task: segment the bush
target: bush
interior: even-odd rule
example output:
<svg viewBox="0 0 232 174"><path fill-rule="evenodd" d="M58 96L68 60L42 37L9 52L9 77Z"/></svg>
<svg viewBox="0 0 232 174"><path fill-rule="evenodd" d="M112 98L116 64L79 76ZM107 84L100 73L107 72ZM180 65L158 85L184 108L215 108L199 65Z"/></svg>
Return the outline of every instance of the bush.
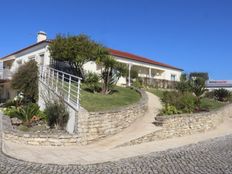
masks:
<svg viewBox="0 0 232 174"><path fill-rule="evenodd" d="M175 106L177 102L180 95L181 94L175 91L165 91L165 93L164 91L161 99L164 104L169 104L173 106Z"/></svg>
<svg viewBox="0 0 232 174"><path fill-rule="evenodd" d="M18 108L16 113L16 117L20 119L29 126L30 126L31 120L33 116L36 116L38 117L43 114L41 112L39 109L39 106L37 104L33 103L30 103L22 107L20 107Z"/></svg>
<svg viewBox="0 0 232 174"><path fill-rule="evenodd" d="M136 87L134 88L139 88L139 89L143 87L142 82L141 84L141 80L140 82L137 78L134 82L133 80L132 86Z"/></svg>
<svg viewBox="0 0 232 174"><path fill-rule="evenodd" d="M19 106L23 105L23 95L24 94L20 93L12 100L5 101L7 102L5 103L4 103L3 107L12 107L10 106L21 107Z"/></svg>
<svg viewBox="0 0 232 174"><path fill-rule="evenodd" d="M28 103L33 102L31 103L36 103L36 102L38 98L38 69L37 62L34 60L32 60L19 67L18 71L13 75L11 83L12 88L18 91L23 93L24 99L25 102Z"/></svg>
<svg viewBox="0 0 232 174"><path fill-rule="evenodd" d="M39 110L39 106L37 104L33 103L30 103L24 106L16 107L15 106L11 106L7 108L3 109L4 114L10 116L12 119L12 117L16 117L23 121L23 123L27 125L28 126L30 126L32 117L34 116L38 117L42 119L46 118L45 117L42 111Z"/></svg>
<svg viewBox="0 0 232 174"><path fill-rule="evenodd" d="M162 109L160 114L163 115L167 115L180 114L183 112L179 110L175 107L175 106L167 104L168 105L164 105L166 106Z"/></svg>
<svg viewBox="0 0 232 174"><path fill-rule="evenodd" d="M182 93L190 91L191 89L188 81L179 81L181 82L177 82L176 85L176 89L180 92Z"/></svg>
<svg viewBox="0 0 232 174"><path fill-rule="evenodd" d="M5 115L10 116L12 118L13 117L17 117L17 115L18 109L14 106L10 106L8 107L3 109L4 116Z"/></svg>
<svg viewBox="0 0 232 174"><path fill-rule="evenodd" d="M231 95L230 91L229 91L225 89L221 88L222 89L217 89L213 91L214 96L216 100L224 102L229 101L231 97Z"/></svg>
<svg viewBox="0 0 232 174"><path fill-rule="evenodd" d="M164 110L162 112L163 114L167 114L168 112L168 115L172 114L187 113L191 113L195 111L196 107L196 103L197 99L193 94L189 93L179 93L175 91L165 91L162 96L161 99L165 106Z"/></svg>
<svg viewBox="0 0 232 174"><path fill-rule="evenodd" d="M86 74L85 77L85 84L88 90L94 93L94 92L99 91L100 91L99 82L100 79L99 76L95 73L90 72Z"/></svg>
<svg viewBox="0 0 232 174"><path fill-rule="evenodd" d="M215 98L214 95L214 91L207 91L204 96L205 97L210 99L214 99Z"/></svg>
<svg viewBox="0 0 232 174"><path fill-rule="evenodd" d="M179 96L179 97L177 101L176 106L177 108L185 113L190 113L194 112L194 111L196 108L196 104L197 100L195 96L194 96L190 93L184 93L183 95Z"/></svg>
<svg viewBox="0 0 232 174"><path fill-rule="evenodd" d="M51 128L58 127L61 129L64 129L67 123L69 117L69 113L67 111L63 101L61 99L53 102L48 102L46 105L46 107L44 111L44 112L47 116L47 120L48 124Z"/></svg>

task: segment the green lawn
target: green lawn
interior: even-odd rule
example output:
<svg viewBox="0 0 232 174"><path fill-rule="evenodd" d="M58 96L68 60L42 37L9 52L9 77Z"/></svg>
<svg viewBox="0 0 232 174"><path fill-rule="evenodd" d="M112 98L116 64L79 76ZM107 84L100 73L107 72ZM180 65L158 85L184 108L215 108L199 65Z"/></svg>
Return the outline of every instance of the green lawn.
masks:
<svg viewBox="0 0 232 174"><path fill-rule="evenodd" d="M201 107L202 108L206 108L210 110L214 110L226 105L226 103L223 103L213 99L206 98L202 98L201 101L201 105L200 103Z"/></svg>
<svg viewBox="0 0 232 174"><path fill-rule="evenodd" d="M119 87L115 87L115 92L113 92L113 94L104 95L99 93L94 93L88 92L82 89L81 91L80 102L81 106L88 110L89 111L103 111L110 110L118 108L127 106L132 104L138 102L141 96L140 95L140 94L133 89L129 88Z"/></svg>
<svg viewBox="0 0 232 174"><path fill-rule="evenodd" d="M146 89L147 91L152 93L160 98L162 98L162 96L165 91L163 90L156 89L154 88L149 88L151 89Z"/></svg>

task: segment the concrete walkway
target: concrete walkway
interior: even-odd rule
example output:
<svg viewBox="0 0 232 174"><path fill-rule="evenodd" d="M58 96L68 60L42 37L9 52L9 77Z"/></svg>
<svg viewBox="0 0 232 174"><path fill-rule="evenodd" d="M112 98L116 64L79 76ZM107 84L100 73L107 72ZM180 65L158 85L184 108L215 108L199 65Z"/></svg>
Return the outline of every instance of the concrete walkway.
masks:
<svg viewBox="0 0 232 174"><path fill-rule="evenodd" d="M232 133L232 119L228 118L215 130L204 133L197 134L183 137L175 138L147 143L131 146L116 148L114 147L120 144L140 136L151 131L155 131L157 128L150 124L154 119L154 116L157 111L158 107L154 107L149 109L150 114L146 114L143 118L139 119L130 127L126 129L122 132L114 136L90 145L88 146L79 146L57 147L37 146L23 145L10 142L6 141L2 143L2 149L4 153L15 158L20 159L27 161L40 163L61 164L65 165L68 164L87 164L100 163L110 161L115 161L120 159L125 158L136 156L144 154L148 154L152 152L163 151L165 150L203 141L208 139L227 135ZM149 106L155 106L152 104L159 103L158 98L153 96L152 94L148 93L149 99Z"/></svg>
<svg viewBox="0 0 232 174"><path fill-rule="evenodd" d="M89 147L93 147L100 146L109 149L116 147L129 141L143 136L161 129L161 128L154 125L153 122L154 122L154 118L159 112L159 111L162 107L162 105L159 98L151 93L147 92L146 93L148 97L148 107L147 111L143 117L139 118L131 125L125 129L121 132L117 134L99 141L91 145L89 145Z"/></svg>

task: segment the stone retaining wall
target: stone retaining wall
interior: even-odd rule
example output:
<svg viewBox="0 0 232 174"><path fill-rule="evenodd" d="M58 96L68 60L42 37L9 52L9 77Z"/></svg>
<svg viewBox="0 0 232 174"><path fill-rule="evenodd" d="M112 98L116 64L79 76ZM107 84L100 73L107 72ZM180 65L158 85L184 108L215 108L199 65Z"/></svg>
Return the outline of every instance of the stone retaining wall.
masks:
<svg viewBox="0 0 232 174"><path fill-rule="evenodd" d="M3 139L9 141L16 143L23 144L33 145L48 146L68 146L75 145L79 144L77 135L57 135L35 134L24 133L14 132L10 131L12 132L5 131L3 134Z"/></svg>
<svg viewBox="0 0 232 174"><path fill-rule="evenodd" d="M125 146L143 143L143 142L147 142L161 140L169 138L185 136L183 135L189 135L197 133L203 132L214 129L221 123L223 122L225 116L226 117L232 117L232 104L230 104L216 111L208 112L193 114L169 115L171 116L157 116L156 119L157 122L161 123L162 129L158 131L154 132L131 141L119 146Z"/></svg>
<svg viewBox="0 0 232 174"><path fill-rule="evenodd" d="M143 116L147 109L147 101L148 101L146 93L143 91L137 91L141 94L141 98L139 102L133 105L124 108L120 108L116 110L101 112L88 112L82 108L81 107L80 113L76 119L77 119L76 130L78 134L82 144L87 144L100 139L108 136L113 135L121 131L132 123L138 118L142 116Z"/></svg>
<svg viewBox="0 0 232 174"><path fill-rule="evenodd" d="M76 121L75 130L74 134L55 134L33 133L27 133L14 129L11 124L9 117L3 115L4 123L3 136L3 140L9 141L22 144L34 145L49 146L67 146L74 145L87 144L93 141L98 140L107 136L115 134L119 132L123 129L127 127L138 118L142 116L145 112L147 108L147 96L144 91L139 91L142 97L138 103L119 109L113 111L99 112L87 112L85 109L81 108L79 113L76 114Z"/></svg>
<svg viewBox="0 0 232 174"><path fill-rule="evenodd" d="M4 116L2 117L3 125L3 129L2 136L3 140L5 140L16 143L23 144L33 145L52 146L60 146L77 145L79 140L77 135L75 134L53 134L37 133L23 132L13 128L10 118L8 116Z"/></svg>

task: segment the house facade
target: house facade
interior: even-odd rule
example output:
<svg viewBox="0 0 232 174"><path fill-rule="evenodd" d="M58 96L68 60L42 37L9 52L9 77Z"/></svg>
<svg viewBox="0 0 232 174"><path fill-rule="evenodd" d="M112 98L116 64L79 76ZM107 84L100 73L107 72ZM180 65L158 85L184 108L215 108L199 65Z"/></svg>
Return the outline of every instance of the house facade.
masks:
<svg viewBox="0 0 232 174"><path fill-rule="evenodd" d="M150 83L160 80L167 81L167 82L178 81L180 80L180 77L183 70L179 68L162 63L146 58L129 53L113 49L109 49L109 53L118 61L127 65L129 72L129 76L126 78L121 77L118 82L118 85L131 85L130 73L131 69L135 69L138 73L139 76ZM17 71L18 67L24 63L33 59L37 61L39 65L47 66L51 64L51 59L48 47L51 41L47 39L47 35L43 32L39 32L37 35L37 41L36 43L17 51L10 54L1 58L0 59L0 78L2 86L9 86L8 82L11 80L12 75ZM84 65L84 71L100 72L100 67L94 62L90 61ZM2 92L3 98L10 98L16 94L12 94L4 87Z"/></svg>

